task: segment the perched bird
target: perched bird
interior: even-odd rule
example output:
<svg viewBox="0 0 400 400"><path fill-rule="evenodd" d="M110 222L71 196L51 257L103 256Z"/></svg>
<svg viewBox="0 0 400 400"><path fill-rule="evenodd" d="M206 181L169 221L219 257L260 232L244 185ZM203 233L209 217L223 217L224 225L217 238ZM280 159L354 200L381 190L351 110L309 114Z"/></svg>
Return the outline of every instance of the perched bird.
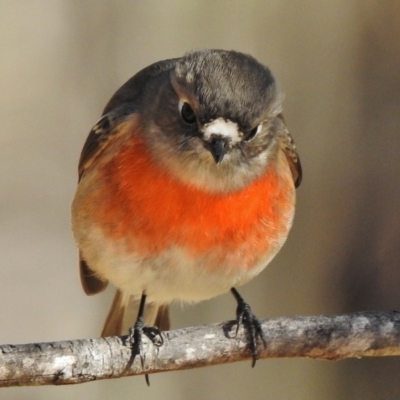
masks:
<svg viewBox="0 0 400 400"><path fill-rule="evenodd" d="M238 52L209 49L189 52L182 57L158 62L142 70L124 84L113 96L86 140L79 163L79 182L72 206L72 224L74 236L80 251L80 269L83 288L90 295L102 292L110 282L118 289L101 336L119 335L128 332L136 319L131 339L139 345L144 325L156 325L162 330L169 330L168 306L175 300L192 303L211 298L231 290L237 301L237 320L245 325L250 338L248 344L255 363L257 352L257 340L263 339L260 324L235 288L248 282L263 270L284 244L292 224L295 206L295 189L301 182L301 165L295 146L282 117L282 96L270 71L252 57Z"/></svg>

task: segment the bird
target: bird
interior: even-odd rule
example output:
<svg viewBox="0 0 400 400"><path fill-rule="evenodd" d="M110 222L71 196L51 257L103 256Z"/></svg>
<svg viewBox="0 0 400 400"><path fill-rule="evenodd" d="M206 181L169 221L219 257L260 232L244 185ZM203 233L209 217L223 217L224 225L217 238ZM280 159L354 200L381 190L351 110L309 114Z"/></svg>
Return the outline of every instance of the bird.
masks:
<svg viewBox="0 0 400 400"><path fill-rule="evenodd" d="M250 281L266 267L282 247L292 225L295 210L296 190L303 178L299 156L282 114L283 95L270 70L251 56L240 52L214 49L201 49L187 52L182 57L159 61L141 70L116 91L104 109L102 116L89 133L79 160L79 181L72 205L72 231L79 250L81 284L86 294L91 295L102 292L110 282L117 290L101 335L106 336L130 334L139 354L141 350L141 337L147 327L157 326L160 332L170 329L169 308L172 302L195 303L232 291L237 303L236 314L238 327L242 322L249 336L248 345L255 365L258 342L265 342L259 321L236 288Z"/></svg>

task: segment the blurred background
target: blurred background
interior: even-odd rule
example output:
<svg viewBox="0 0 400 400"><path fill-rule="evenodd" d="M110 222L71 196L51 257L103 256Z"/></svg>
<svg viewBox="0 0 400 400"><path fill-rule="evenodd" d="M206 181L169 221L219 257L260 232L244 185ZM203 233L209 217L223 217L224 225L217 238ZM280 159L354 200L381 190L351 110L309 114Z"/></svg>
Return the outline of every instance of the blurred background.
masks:
<svg viewBox="0 0 400 400"><path fill-rule="evenodd" d="M400 184L400 73L400 2L396 1L233 0L109 1L42 0L24 1L0 0L0 115L0 321L0 343L20 343L94 337L98 336L113 294L112 288L102 295L87 298L79 285L77 253L70 230L70 206L77 180L77 163L85 138L113 92L140 69L156 61L181 55L188 50L201 47L232 49L249 53L271 68L285 92L285 117L300 152L305 178L298 192L298 206L294 226L286 245L267 270L240 291L259 317L344 313L362 310L400 310ZM260 361L253 371L249 362L151 376L152 387L147 389L143 377L95 382L76 386L0 389L0 399L88 399L234 399L273 400L400 399L400 358L381 358L334 362L292 359ZM229 294L195 306L172 309L173 327L178 327L217 322L234 318L235 302Z"/></svg>

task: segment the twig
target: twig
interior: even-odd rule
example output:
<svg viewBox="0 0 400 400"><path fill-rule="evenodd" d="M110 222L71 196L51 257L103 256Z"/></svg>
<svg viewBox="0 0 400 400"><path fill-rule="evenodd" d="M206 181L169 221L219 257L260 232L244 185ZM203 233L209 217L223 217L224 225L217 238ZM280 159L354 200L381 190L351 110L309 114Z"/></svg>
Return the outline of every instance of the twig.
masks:
<svg viewBox="0 0 400 400"><path fill-rule="evenodd" d="M334 360L357 357L400 356L400 312L361 312L347 315L282 318L263 321L262 325L268 348L259 345L259 358L280 358L307 357L317 359ZM76 384L95 380L121 377L131 358L131 347L125 343L126 337L111 337L107 338L77 340L19 345L0 345L0 387L15 386ZM143 341L145 358L143 364L138 356L124 375L136 375L201 367L244 360L250 360L251 356L246 348L245 334L241 328L235 338L235 321L225 323L163 332L164 344L158 348L145 337Z"/></svg>

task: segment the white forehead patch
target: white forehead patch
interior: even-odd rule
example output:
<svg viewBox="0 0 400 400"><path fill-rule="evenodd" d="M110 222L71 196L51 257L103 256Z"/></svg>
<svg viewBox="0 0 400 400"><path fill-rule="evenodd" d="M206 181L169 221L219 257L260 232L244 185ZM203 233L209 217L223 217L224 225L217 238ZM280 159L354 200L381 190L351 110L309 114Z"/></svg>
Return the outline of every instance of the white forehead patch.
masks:
<svg viewBox="0 0 400 400"><path fill-rule="evenodd" d="M208 140L214 135L230 138L233 143L240 141L242 135L237 124L229 120L226 120L220 117L221 118L216 119L209 123L205 124L202 130L204 135L204 139Z"/></svg>

